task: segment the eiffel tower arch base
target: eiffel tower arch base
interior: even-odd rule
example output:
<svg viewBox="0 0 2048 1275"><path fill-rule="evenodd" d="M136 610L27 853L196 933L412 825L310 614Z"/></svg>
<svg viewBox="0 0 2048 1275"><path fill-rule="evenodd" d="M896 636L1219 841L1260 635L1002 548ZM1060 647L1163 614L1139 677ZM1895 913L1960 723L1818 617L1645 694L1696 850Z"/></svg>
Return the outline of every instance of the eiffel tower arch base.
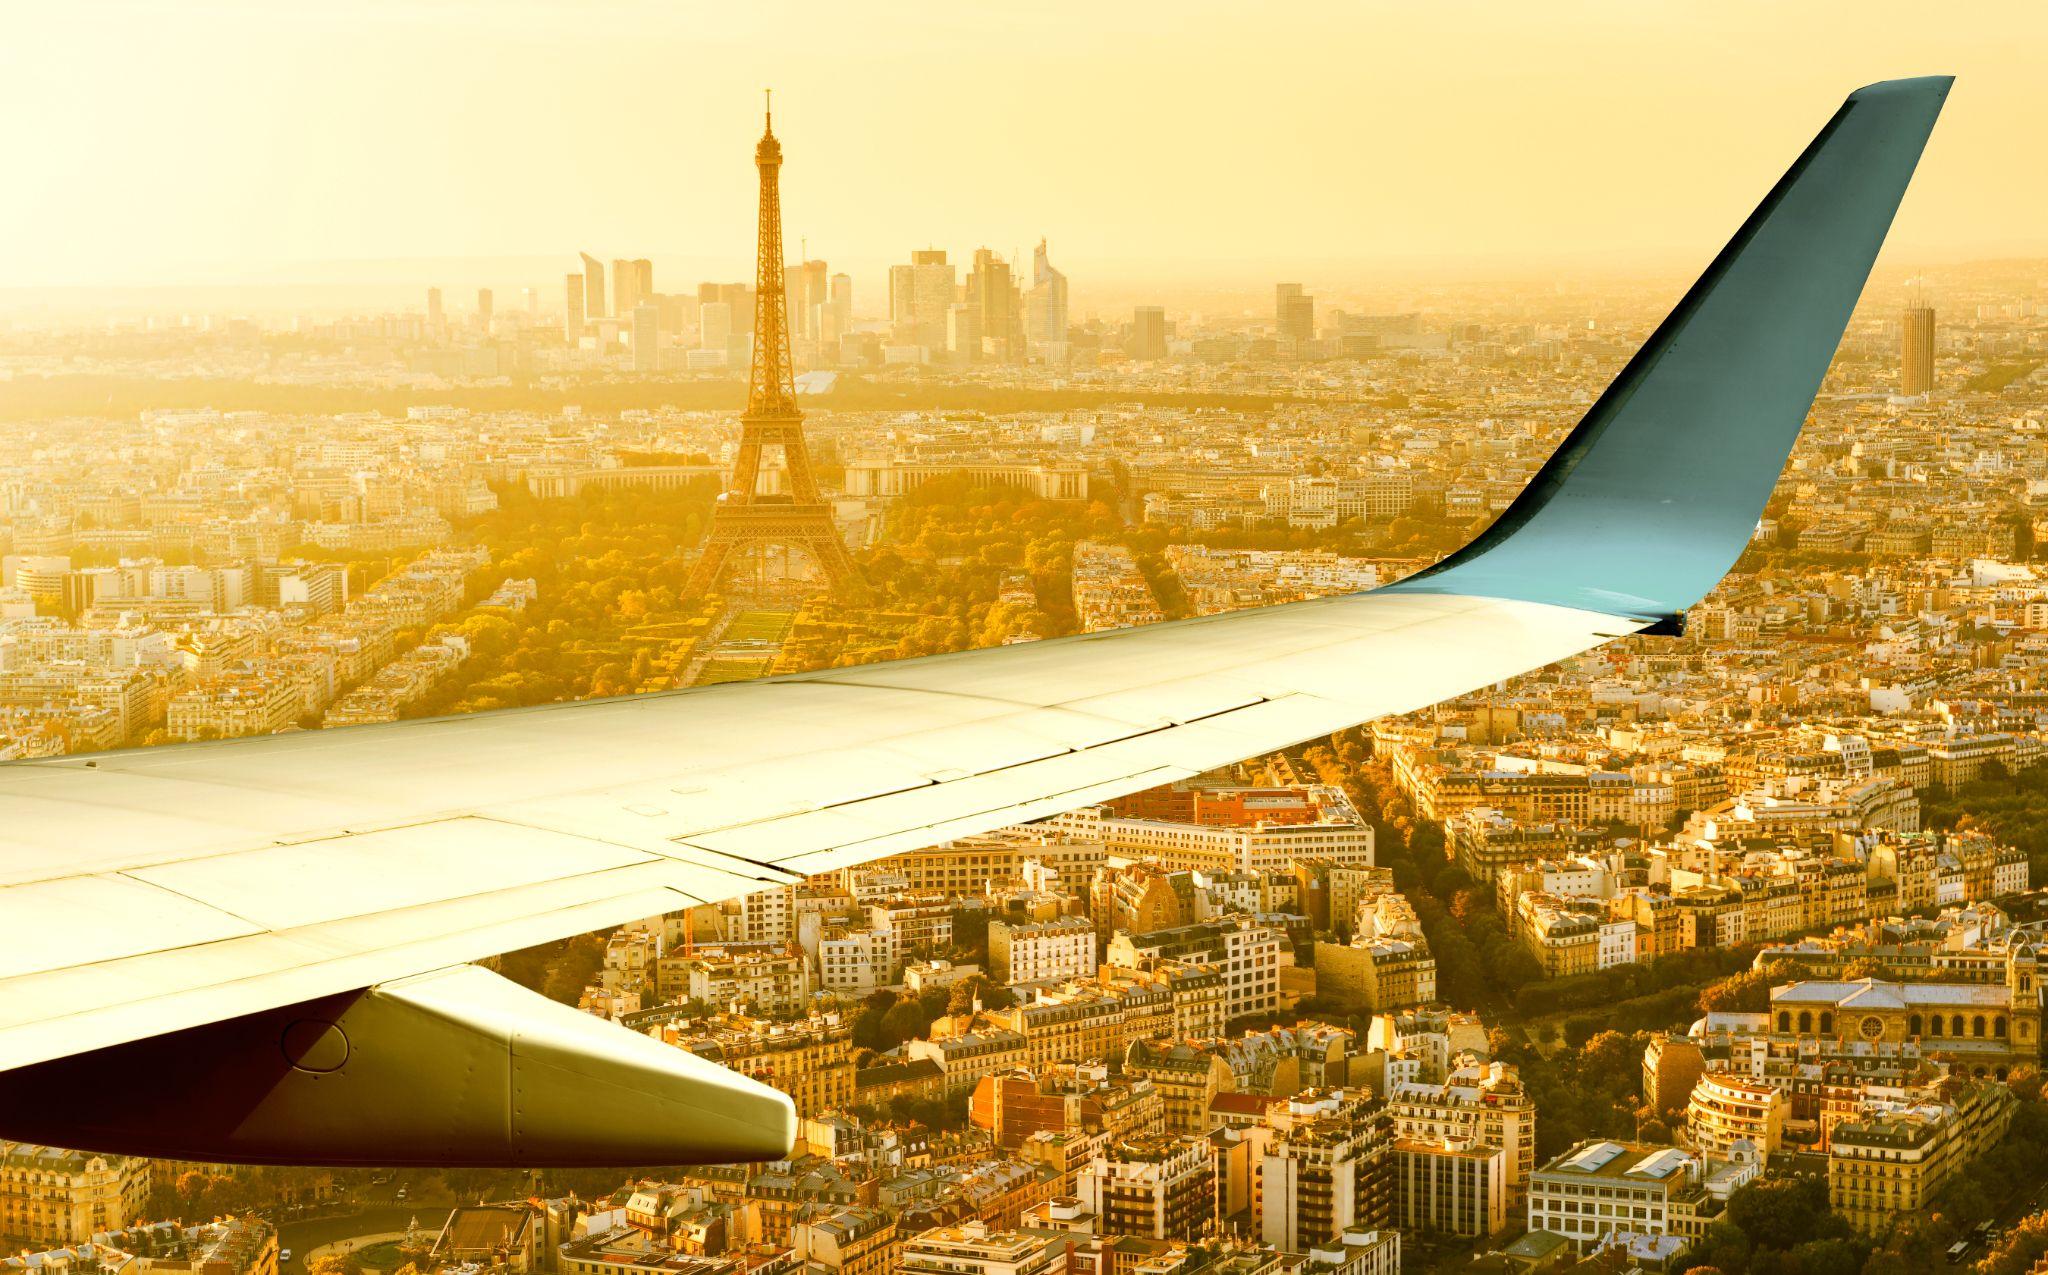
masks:
<svg viewBox="0 0 2048 1275"><path fill-rule="evenodd" d="M788 504L758 502L723 506L713 520L687 588L699 597L717 590L736 557L752 550L784 547L802 551L816 564L832 594L845 600L865 599L866 587L834 523L830 507L822 503Z"/></svg>

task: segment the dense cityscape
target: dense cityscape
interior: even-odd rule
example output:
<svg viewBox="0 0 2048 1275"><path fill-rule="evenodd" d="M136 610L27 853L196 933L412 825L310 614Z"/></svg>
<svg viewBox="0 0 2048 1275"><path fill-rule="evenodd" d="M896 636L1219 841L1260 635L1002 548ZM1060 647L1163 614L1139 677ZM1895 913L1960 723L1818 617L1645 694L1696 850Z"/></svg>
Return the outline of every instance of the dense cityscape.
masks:
<svg viewBox="0 0 2048 1275"><path fill-rule="evenodd" d="M72 1275L203 1269L209 1275L637 1275L1381 1275L1427 1270L1897 1275L1943 1262L2016 1275L2048 1259L2040 963L2048 825L2048 300L2039 264L2002 262L1875 281L1742 563L1675 635L1639 636L1482 692L1170 786L495 960L513 981L788 1092L802 1129L786 1161L639 1172L248 1168L0 1145L0 1229L14 1269ZM16 319L0 350L0 760L326 728L614 695L1081 634L1370 588L1416 572L1503 511L1669 305L1662 280L1548 290L1470 285L1340 301L1290 281L1250 304L1077 315L1055 251L913 249L875 294L774 242L779 297L744 283L667 284L648 259L579 257L558 283L386 313Z"/></svg>

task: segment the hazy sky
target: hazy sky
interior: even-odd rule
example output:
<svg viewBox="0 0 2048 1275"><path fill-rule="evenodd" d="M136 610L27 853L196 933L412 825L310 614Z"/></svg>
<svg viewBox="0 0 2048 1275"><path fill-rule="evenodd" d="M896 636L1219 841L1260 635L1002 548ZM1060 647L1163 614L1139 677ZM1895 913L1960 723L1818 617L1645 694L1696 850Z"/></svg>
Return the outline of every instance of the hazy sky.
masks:
<svg viewBox="0 0 2048 1275"><path fill-rule="evenodd" d="M2048 253L2047 5L1738 2L1336 3L1089 0L1085 3L774 3L769 0L151 0L13 1L0 13L0 151L13 178L0 201L0 287L406 278L527 269L556 286L577 251L656 258L659 286L749 273L760 88L775 87L788 234L860 281L915 246L1028 252L1042 234L1076 282L1340 276L1406 267L1467 271L1549 264L1700 264L1852 88L1875 79L1937 72L1960 77L1886 254L1891 262Z"/></svg>

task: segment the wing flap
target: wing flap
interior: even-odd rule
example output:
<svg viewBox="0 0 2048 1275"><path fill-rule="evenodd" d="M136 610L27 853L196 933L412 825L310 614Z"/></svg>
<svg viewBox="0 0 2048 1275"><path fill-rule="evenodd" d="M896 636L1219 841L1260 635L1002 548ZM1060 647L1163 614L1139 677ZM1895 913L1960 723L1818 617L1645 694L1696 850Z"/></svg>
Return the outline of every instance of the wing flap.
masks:
<svg viewBox="0 0 2048 1275"><path fill-rule="evenodd" d="M705 902L668 882L688 875L668 861L568 880L292 931L266 933L139 955L9 979L0 1006L0 1069L21 1066L335 993L495 954ZM759 883L726 886L725 898Z"/></svg>
<svg viewBox="0 0 2048 1275"><path fill-rule="evenodd" d="M356 917L398 912L408 908L602 873L655 860L652 854L618 845L484 819L457 818L207 857L130 870L124 875L254 922L265 931L291 931Z"/></svg>
<svg viewBox="0 0 2048 1275"><path fill-rule="evenodd" d="M0 950L0 986L15 978L70 966L117 960L155 951L259 934L263 926L168 890L116 874L51 879L0 890L0 929L17 937Z"/></svg>

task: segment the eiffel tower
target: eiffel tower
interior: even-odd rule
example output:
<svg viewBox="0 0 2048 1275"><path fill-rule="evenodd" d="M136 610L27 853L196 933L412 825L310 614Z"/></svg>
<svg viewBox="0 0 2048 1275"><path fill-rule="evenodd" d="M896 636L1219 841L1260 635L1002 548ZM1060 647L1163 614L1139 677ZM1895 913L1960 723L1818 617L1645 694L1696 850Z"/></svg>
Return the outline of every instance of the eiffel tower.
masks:
<svg viewBox="0 0 2048 1275"><path fill-rule="evenodd" d="M803 549L818 564L834 594L855 600L866 595L866 586L834 524L831 510L820 495L796 402L788 334L779 190L780 144L772 132L772 109L755 153L760 180L755 326L747 405L741 419L743 428L731 487L719 497L701 553L688 587L700 596L717 588L737 551L762 550L773 544ZM780 446L785 462L786 493L770 495L757 492L764 446Z"/></svg>

